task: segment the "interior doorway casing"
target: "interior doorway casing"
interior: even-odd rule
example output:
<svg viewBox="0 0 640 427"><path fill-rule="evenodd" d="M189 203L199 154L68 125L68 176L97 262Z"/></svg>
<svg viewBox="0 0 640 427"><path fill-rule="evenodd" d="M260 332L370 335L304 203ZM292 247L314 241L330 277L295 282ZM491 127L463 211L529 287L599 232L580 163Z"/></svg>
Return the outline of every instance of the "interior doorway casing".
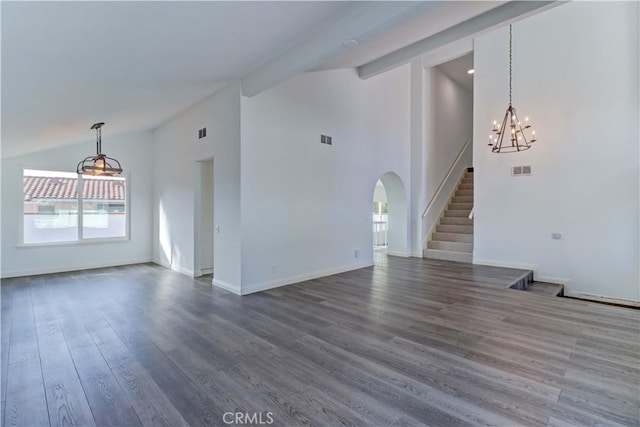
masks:
<svg viewBox="0 0 640 427"><path fill-rule="evenodd" d="M206 274L212 274L214 266L214 208L213 204L214 198L214 162L213 158L201 160L196 162L195 166L194 211L195 215L194 220L194 276L200 276Z"/></svg>
<svg viewBox="0 0 640 427"><path fill-rule="evenodd" d="M387 251L387 255L404 256L409 256L409 237L408 202L406 190L401 178L395 172L387 172L378 178L383 183L387 198L388 220L387 242L388 244Z"/></svg>

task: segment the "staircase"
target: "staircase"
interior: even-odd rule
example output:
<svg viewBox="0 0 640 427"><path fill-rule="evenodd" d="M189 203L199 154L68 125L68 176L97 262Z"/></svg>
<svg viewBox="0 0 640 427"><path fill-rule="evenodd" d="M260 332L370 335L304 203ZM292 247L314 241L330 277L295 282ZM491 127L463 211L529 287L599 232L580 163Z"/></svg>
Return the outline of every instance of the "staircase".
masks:
<svg viewBox="0 0 640 427"><path fill-rule="evenodd" d="M427 244L427 248L423 250L423 257L428 258L472 263L473 241L473 220L468 218L473 206L473 168L469 168L464 174L438 223Z"/></svg>
<svg viewBox="0 0 640 427"><path fill-rule="evenodd" d="M564 296L564 285L535 281L533 277L533 271L528 271L521 277L514 282L510 287L512 289L521 290L542 295L551 296Z"/></svg>

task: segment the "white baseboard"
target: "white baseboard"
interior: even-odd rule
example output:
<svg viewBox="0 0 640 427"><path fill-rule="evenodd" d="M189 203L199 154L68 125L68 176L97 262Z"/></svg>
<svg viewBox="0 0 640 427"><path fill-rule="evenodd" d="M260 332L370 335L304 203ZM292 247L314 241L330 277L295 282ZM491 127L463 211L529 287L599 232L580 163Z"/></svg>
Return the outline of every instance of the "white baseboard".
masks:
<svg viewBox="0 0 640 427"><path fill-rule="evenodd" d="M200 272L202 275L206 275L214 273L213 272L213 268L204 268L200 270Z"/></svg>
<svg viewBox="0 0 640 427"><path fill-rule="evenodd" d="M162 266L173 271L192 277L196 277L196 274L194 270L187 269L176 265L171 265L170 263L164 262L161 261L157 259L153 259L152 262Z"/></svg>
<svg viewBox="0 0 640 427"><path fill-rule="evenodd" d="M387 255L389 256L404 257L408 257L411 255L407 252L393 251L387 251Z"/></svg>
<svg viewBox="0 0 640 427"><path fill-rule="evenodd" d="M241 291L240 286L229 283L215 278L213 278L212 283L212 285L228 291L233 293L237 295L242 295Z"/></svg>
<svg viewBox="0 0 640 427"><path fill-rule="evenodd" d="M51 274L76 271L87 270L101 268L113 267L136 264L153 262L151 258L143 258L140 259L102 263L94 263L83 265L77 265L61 266L53 268L22 270L3 272L1 273L0 278L6 278L30 276L45 274Z"/></svg>
<svg viewBox="0 0 640 427"><path fill-rule="evenodd" d="M481 259L478 259L474 257L473 262L474 265L481 265L499 267L519 269L529 270L535 271L538 267L537 265L518 263L501 261Z"/></svg>
<svg viewBox="0 0 640 427"><path fill-rule="evenodd" d="M534 270L534 280L537 281L549 283L562 285L567 286L571 280L566 278L559 278L555 277L541 276L537 275Z"/></svg>
<svg viewBox="0 0 640 427"><path fill-rule="evenodd" d="M244 287L243 285L241 295L247 295L253 293L275 288L314 279L359 269L369 267L373 265L373 263L369 261L358 263L342 267L318 271L311 273L279 279L271 281L254 284Z"/></svg>
<svg viewBox="0 0 640 427"><path fill-rule="evenodd" d="M640 307L640 301L629 300L625 299L608 297L599 295L582 293L574 292L567 292L565 291L564 295L568 297L576 298L590 301L610 303L629 306L632 307Z"/></svg>

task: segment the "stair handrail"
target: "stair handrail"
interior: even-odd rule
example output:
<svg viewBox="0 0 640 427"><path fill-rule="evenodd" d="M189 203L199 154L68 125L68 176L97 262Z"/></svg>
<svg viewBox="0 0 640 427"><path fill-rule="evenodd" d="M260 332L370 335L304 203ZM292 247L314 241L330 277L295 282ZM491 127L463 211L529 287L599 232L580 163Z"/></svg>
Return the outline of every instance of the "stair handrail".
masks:
<svg viewBox="0 0 640 427"><path fill-rule="evenodd" d="M465 143L458 154L454 162L453 162L444 178L441 182L435 193L432 197L426 208L424 210L422 214L422 219L426 216L429 210L438 196L442 189L445 183L449 178L453 171L456 165L457 165L471 140L472 139L467 139Z"/></svg>
<svg viewBox="0 0 640 427"><path fill-rule="evenodd" d="M472 208L468 216L469 219L472 220L474 216L474 206L472 206Z"/></svg>

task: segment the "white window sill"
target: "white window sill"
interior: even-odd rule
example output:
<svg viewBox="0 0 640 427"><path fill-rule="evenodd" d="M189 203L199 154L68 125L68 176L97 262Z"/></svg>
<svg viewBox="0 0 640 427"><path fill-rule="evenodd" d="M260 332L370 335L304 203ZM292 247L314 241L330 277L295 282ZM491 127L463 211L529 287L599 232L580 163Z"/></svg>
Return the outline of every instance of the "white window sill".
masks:
<svg viewBox="0 0 640 427"><path fill-rule="evenodd" d="M19 249L38 248L47 247L70 246L100 245L102 244L117 243L129 242L131 241L129 237L119 237L115 238L104 238L86 239L73 241L57 242L29 243L22 243L15 246Z"/></svg>

